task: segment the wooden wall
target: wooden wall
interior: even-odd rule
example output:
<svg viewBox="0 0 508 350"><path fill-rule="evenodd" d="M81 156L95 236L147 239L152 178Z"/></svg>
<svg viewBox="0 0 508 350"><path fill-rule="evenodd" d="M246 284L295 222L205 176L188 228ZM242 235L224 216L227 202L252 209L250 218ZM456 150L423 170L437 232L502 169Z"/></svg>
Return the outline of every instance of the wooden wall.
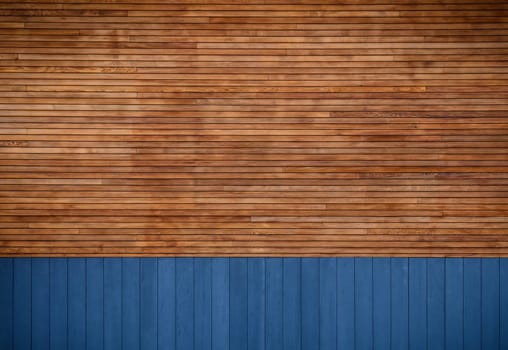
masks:
<svg viewBox="0 0 508 350"><path fill-rule="evenodd" d="M508 256L508 4L503 0L200 0L173 2L154 0L0 0L0 255L343 255Z"/></svg>
<svg viewBox="0 0 508 350"><path fill-rule="evenodd" d="M70 258L0 259L0 349L62 350L153 350L157 349L194 350L334 350L338 349L359 350L445 350L503 350L508 349L508 259L416 258L230 258Z"/></svg>

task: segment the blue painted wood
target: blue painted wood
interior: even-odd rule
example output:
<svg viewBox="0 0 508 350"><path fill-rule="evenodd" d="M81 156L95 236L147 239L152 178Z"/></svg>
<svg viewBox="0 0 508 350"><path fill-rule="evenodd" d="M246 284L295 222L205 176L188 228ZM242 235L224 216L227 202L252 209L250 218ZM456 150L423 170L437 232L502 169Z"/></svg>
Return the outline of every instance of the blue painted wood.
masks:
<svg viewBox="0 0 508 350"><path fill-rule="evenodd" d="M110 259L104 259L104 317L104 350L118 350L122 349L122 266L122 259L118 258L114 258Z"/></svg>
<svg viewBox="0 0 508 350"><path fill-rule="evenodd" d="M373 296L373 308L372 312L373 320L373 345L376 350L389 350L391 346L390 316L391 310L391 263L390 259L380 258L374 258L372 262L373 272L372 270Z"/></svg>
<svg viewBox="0 0 508 350"><path fill-rule="evenodd" d="M67 336L69 349L84 350L86 349L86 259L82 258L73 258L68 260L68 332Z"/></svg>
<svg viewBox="0 0 508 350"><path fill-rule="evenodd" d="M481 349L481 298L481 259L465 258L464 261L464 283L463 288L464 306L463 310L464 334L464 350L468 350Z"/></svg>
<svg viewBox="0 0 508 350"><path fill-rule="evenodd" d="M59 350L67 349L67 311L68 307L67 296L67 287L68 283L67 276L67 259L61 258L57 258L53 259L50 259L50 299L49 303L50 313L50 349Z"/></svg>
<svg viewBox="0 0 508 350"><path fill-rule="evenodd" d="M319 322L320 326L320 350L330 350L336 348L337 338L337 296L336 292L337 280L337 272L336 259L330 258L320 259L320 272L319 270L320 284L319 288L320 294L320 318Z"/></svg>
<svg viewBox="0 0 508 350"><path fill-rule="evenodd" d="M194 282L194 258L183 258L181 259L176 259L176 282L175 286L176 290L176 345L175 350L185 350L192 349L194 345Z"/></svg>
<svg viewBox="0 0 508 350"><path fill-rule="evenodd" d="M409 290L409 350L427 350L427 260L422 258L409 258L409 282L408 286Z"/></svg>
<svg viewBox="0 0 508 350"><path fill-rule="evenodd" d="M482 315L481 319L482 325L482 349L490 349L495 350L499 349L499 339L500 335L499 314L500 300L499 287L500 283L499 276L499 259L495 258L482 259L482 280L481 284L482 288Z"/></svg>
<svg viewBox="0 0 508 350"><path fill-rule="evenodd" d="M103 335L104 326L103 322L104 288L104 272L103 259L99 258L91 258L86 260L86 346L87 350L99 350L103 349L104 340Z"/></svg>
<svg viewBox="0 0 508 350"><path fill-rule="evenodd" d="M194 264L195 268L194 273L194 293L195 321L194 326L195 340L194 344L195 350L207 350L211 349L211 278L211 269L210 258L196 258Z"/></svg>
<svg viewBox="0 0 508 350"><path fill-rule="evenodd" d="M59 258L0 259L0 349L7 349L232 349L354 349L506 349L508 344L508 259L374 258L149 258L145 259Z"/></svg>
<svg viewBox="0 0 508 350"><path fill-rule="evenodd" d="M122 258L122 348L128 350L136 350L140 349L140 259L136 258Z"/></svg>
<svg viewBox="0 0 508 350"><path fill-rule="evenodd" d="M438 350L445 349L445 292L444 259L432 258L428 260L427 267L427 316L427 341L429 349Z"/></svg>
<svg viewBox="0 0 508 350"><path fill-rule="evenodd" d="M18 349L23 350L31 348L31 267L32 261L28 258L19 258L14 260L13 293L13 339L14 349Z"/></svg>
<svg viewBox="0 0 508 350"><path fill-rule="evenodd" d="M234 258L230 260L230 274L229 272L230 282L229 296L230 304L229 308L230 316L230 334L229 343L230 349L239 350L246 350L247 348L248 331L247 316L247 296L248 292L247 265L247 258Z"/></svg>
<svg viewBox="0 0 508 350"><path fill-rule="evenodd" d="M355 258L345 258L337 260L337 343L339 349L355 349L355 340L356 336L355 331L355 318Z"/></svg>
<svg viewBox="0 0 508 350"><path fill-rule="evenodd" d="M265 310L265 298L266 294L265 285L265 259L259 258L248 259L248 279L247 283L248 287L247 293L248 325L248 337L247 342L249 350L261 350L265 349L265 319L266 315Z"/></svg>
<svg viewBox="0 0 508 350"><path fill-rule="evenodd" d="M508 349L508 297L506 297L508 294L508 259L500 259L500 349Z"/></svg>
<svg viewBox="0 0 508 350"><path fill-rule="evenodd" d="M445 318L446 340L446 349L453 350L463 349L463 295L462 291L463 285L463 259L447 259L445 262L445 289L446 293L445 298Z"/></svg>
<svg viewBox="0 0 508 350"><path fill-rule="evenodd" d="M158 304L157 327L157 339L158 349L174 349L176 346L176 322L175 318L176 314L176 269L175 258L159 258L157 265L157 284Z"/></svg>
<svg viewBox="0 0 508 350"><path fill-rule="evenodd" d="M313 258L308 259L302 259L301 266L301 276L302 280L301 287L301 300L302 314L301 318L302 322L301 345L302 349L319 349L319 259Z"/></svg>
<svg viewBox="0 0 508 350"><path fill-rule="evenodd" d="M266 271L266 343L266 350L276 350L284 348L283 347L283 277L282 259L278 258L268 258L265 265Z"/></svg>
<svg viewBox="0 0 508 350"><path fill-rule="evenodd" d="M355 331L355 339L356 349L363 350L372 349L373 345L373 321L373 316L372 312L373 308L373 294L372 285L373 279L372 258L356 258L354 266L354 295Z"/></svg>
<svg viewBox="0 0 508 350"><path fill-rule="evenodd" d="M403 350L409 348L409 311L408 288L409 277L408 272L408 258L392 258L391 261L391 323L391 348L395 350Z"/></svg>
<svg viewBox="0 0 508 350"><path fill-rule="evenodd" d="M288 258L283 260L283 323L284 349L288 349L301 350L301 263L301 259L297 258ZM251 328L250 323L249 325L249 331Z"/></svg>
<svg viewBox="0 0 508 350"><path fill-rule="evenodd" d="M140 290L140 347L144 350L157 350L157 307L158 303L157 286L157 276L158 272L157 267L157 258L147 258L145 259L141 259L140 271L141 275Z"/></svg>
<svg viewBox="0 0 508 350"><path fill-rule="evenodd" d="M9 349L13 347L13 341L12 337L13 333L13 259L0 259L0 310L2 310L2 315L0 318L0 348L5 349Z"/></svg>
<svg viewBox="0 0 508 350"><path fill-rule="evenodd" d="M31 312L32 320L32 350L45 350L49 349L50 342L49 331L49 326L50 322L49 317L49 284L50 280L49 275L49 258L36 258L32 260L32 280L31 285L32 289L31 293L32 299L32 308Z"/></svg>
<svg viewBox="0 0 508 350"><path fill-rule="evenodd" d="M212 260L212 350L229 350L229 326L230 322L229 313L229 258L216 258Z"/></svg>

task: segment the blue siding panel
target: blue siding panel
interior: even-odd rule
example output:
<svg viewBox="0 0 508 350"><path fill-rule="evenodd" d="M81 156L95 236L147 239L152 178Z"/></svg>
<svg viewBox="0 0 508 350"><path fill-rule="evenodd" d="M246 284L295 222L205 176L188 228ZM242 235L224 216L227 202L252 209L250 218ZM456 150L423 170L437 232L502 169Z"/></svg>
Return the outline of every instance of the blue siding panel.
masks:
<svg viewBox="0 0 508 350"><path fill-rule="evenodd" d="M67 336L68 340L68 348L75 350L86 350L86 259L82 258L73 258L68 261L68 332Z"/></svg>
<svg viewBox="0 0 508 350"><path fill-rule="evenodd" d="M302 282L301 286L302 314L301 318L302 322L301 345L302 349L319 349L319 259L313 258L308 259L302 259L301 274Z"/></svg>
<svg viewBox="0 0 508 350"><path fill-rule="evenodd" d="M463 259L447 259L445 263L445 283L446 287L445 306L445 313L446 345L446 349L453 350L463 349L463 297L462 291L463 285Z"/></svg>
<svg viewBox="0 0 508 350"><path fill-rule="evenodd" d="M301 264L301 260L298 258L288 258L283 260L283 321L284 349L288 349L301 350ZM249 330L252 327L249 323Z"/></svg>
<svg viewBox="0 0 508 350"><path fill-rule="evenodd" d="M86 340L87 350L102 350L104 342L103 335L104 326L103 323L103 307L104 303L103 274L104 270L103 263L103 259L99 258L92 258L86 260L86 332L87 336Z"/></svg>
<svg viewBox="0 0 508 350"><path fill-rule="evenodd" d="M482 325L482 349L496 350L499 349L499 336L500 332L499 317L500 298L499 289L500 280L499 279L499 259L491 258L482 259L482 280L481 284L482 288L482 315L481 319Z"/></svg>
<svg viewBox="0 0 508 350"><path fill-rule="evenodd" d="M49 326L50 322L49 317L49 284L50 280L49 276L49 258L36 258L32 260L32 280L31 284L32 290L31 294L32 298L32 308L31 312L32 318L32 350L45 350L49 349L50 342L49 333Z"/></svg>
<svg viewBox="0 0 508 350"><path fill-rule="evenodd" d="M282 299L283 295L283 273L282 258L268 258L265 265L266 273L266 334L265 338L266 340L266 350L277 350L283 348L283 303Z"/></svg>
<svg viewBox="0 0 508 350"><path fill-rule="evenodd" d="M157 326L157 339L158 349L174 349L176 345L176 322L175 318L176 312L176 275L175 258L159 258L157 266L157 289L158 303Z"/></svg>
<svg viewBox="0 0 508 350"><path fill-rule="evenodd" d="M176 350L184 350L193 349L194 345L194 258L183 258L181 259L176 259L176 319Z"/></svg>
<svg viewBox="0 0 508 350"><path fill-rule="evenodd" d="M508 296L508 278L508 259L500 259L500 349L508 349Z"/></svg>
<svg viewBox="0 0 508 350"><path fill-rule="evenodd" d="M355 276L355 258L345 258L337 260L337 343L339 349L355 349Z"/></svg>
<svg viewBox="0 0 508 350"><path fill-rule="evenodd" d="M108 350L133 349L250 350L279 349L283 350L388 349L464 349L503 350L508 348L508 259L484 258L209 258L4 258L0 260L0 349L103 349Z"/></svg>
<svg viewBox="0 0 508 350"><path fill-rule="evenodd" d="M122 341L123 349L128 350L140 350L140 259L136 258L123 258L122 261Z"/></svg>
<svg viewBox="0 0 508 350"><path fill-rule="evenodd" d="M445 350L445 290L444 259L438 258L433 258L428 260L427 269L427 326L428 330L427 337L428 348L435 350Z"/></svg>
<svg viewBox="0 0 508 350"><path fill-rule="evenodd" d="M320 259L320 269L319 274L320 284L319 288L320 292L320 317L319 321L320 329L320 350L330 350L336 348L337 338L337 295L336 291L337 281L337 272L336 259L332 258Z"/></svg>
<svg viewBox="0 0 508 350"><path fill-rule="evenodd" d="M31 274L32 262L30 258L20 258L14 259L14 263L13 308L13 339L14 349L18 350L29 350L31 346Z"/></svg>
<svg viewBox="0 0 508 350"><path fill-rule="evenodd" d="M357 350L370 350L373 346L373 292L372 285L373 279L372 258L355 258L354 275L354 305L355 323L355 345Z"/></svg>
<svg viewBox="0 0 508 350"><path fill-rule="evenodd" d="M195 317L194 328L195 339L194 346L195 350L211 350L211 284L211 271L210 258L196 258L194 262L195 269L194 274L194 319Z"/></svg>
<svg viewBox="0 0 508 350"><path fill-rule="evenodd" d="M265 309L265 298L266 294L265 285L265 259L259 258L254 258L252 259L248 259L248 279L247 283L248 287L247 305L248 313L248 317L247 321L248 327L248 335L247 344L249 350L264 350L265 348Z"/></svg>
<svg viewBox="0 0 508 350"><path fill-rule="evenodd" d="M212 350L229 350L229 326L230 322L229 313L229 258L216 258L212 260Z"/></svg>
<svg viewBox="0 0 508 350"><path fill-rule="evenodd" d="M409 292L409 348L411 350L427 350L427 264L427 260L422 258L409 258L409 282L408 286Z"/></svg>
<svg viewBox="0 0 508 350"><path fill-rule="evenodd" d="M5 349L11 349L13 346L13 341L12 337L13 333L13 259L6 258L8 259L0 259L0 310L2 310L2 315L0 318L0 348Z"/></svg>
<svg viewBox="0 0 508 350"><path fill-rule="evenodd" d="M463 310L464 334L464 350L468 350L481 349L481 307L481 259L465 258L464 261L464 281L463 290L464 306Z"/></svg>
<svg viewBox="0 0 508 350"><path fill-rule="evenodd" d="M122 349L122 267L122 259L118 258L114 258L112 259L104 259L104 270L103 274L104 278L104 322L104 350L118 350Z"/></svg>
<svg viewBox="0 0 508 350"><path fill-rule="evenodd" d="M247 292L248 288L247 283L247 258L235 258L230 260L230 288L229 292L230 304L229 308L230 314L230 336L229 343L230 349L239 350L247 350L247 334L248 330L247 317Z"/></svg>
<svg viewBox="0 0 508 350"><path fill-rule="evenodd" d="M158 271L156 258L147 258L141 260L140 271L140 344L141 349L146 350L157 350L157 306L158 302L157 287L157 275Z"/></svg>
<svg viewBox="0 0 508 350"><path fill-rule="evenodd" d="M68 282L67 277L67 259L61 258L56 258L54 259L50 259L50 299L49 303L50 313L50 349L55 350L63 350L67 349L67 311L68 307L67 296L67 286Z"/></svg>
<svg viewBox="0 0 508 350"><path fill-rule="evenodd" d="M391 348L395 350L403 350L409 348L409 304L408 295L409 279L408 258L393 258L391 261L391 323Z"/></svg>
<svg viewBox="0 0 508 350"><path fill-rule="evenodd" d="M380 258L374 258L373 261L372 281L373 295L373 308L372 312L373 322L373 348L377 350L389 350L391 346L390 315L391 311L391 263L390 259Z"/></svg>

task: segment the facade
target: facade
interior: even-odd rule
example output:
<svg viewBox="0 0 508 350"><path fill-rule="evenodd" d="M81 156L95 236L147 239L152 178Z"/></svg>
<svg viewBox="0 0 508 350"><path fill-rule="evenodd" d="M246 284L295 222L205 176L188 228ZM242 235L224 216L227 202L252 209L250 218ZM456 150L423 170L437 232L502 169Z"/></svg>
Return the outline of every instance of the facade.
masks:
<svg viewBox="0 0 508 350"><path fill-rule="evenodd" d="M185 0L181 1L139 0L0 0L0 311L0 349L508 349L508 8L506 1L444 0Z"/></svg>

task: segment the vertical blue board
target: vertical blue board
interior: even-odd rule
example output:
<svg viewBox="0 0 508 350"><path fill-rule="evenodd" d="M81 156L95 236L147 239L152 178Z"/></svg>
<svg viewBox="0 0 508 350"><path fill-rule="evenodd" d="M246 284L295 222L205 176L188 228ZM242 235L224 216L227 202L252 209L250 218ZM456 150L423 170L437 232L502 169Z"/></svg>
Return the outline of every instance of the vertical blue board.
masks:
<svg viewBox="0 0 508 350"><path fill-rule="evenodd" d="M374 258L373 261L373 300L373 308L372 312L373 320L373 341L374 349L379 350L389 350L391 346L390 316L391 310L391 291L390 287L391 275L391 266L390 259L378 258Z"/></svg>
<svg viewBox="0 0 508 350"><path fill-rule="evenodd" d="M372 313L373 303L373 297L372 282L373 278L372 269L372 258L355 258L355 265L354 298L355 316L355 342L357 350L363 350L372 349L373 344L372 333L373 335L372 323L373 317Z"/></svg>
<svg viewBox="0 0 508 350"><path fill-rule="evenodd" d="M455 259L446 259L445 264L445 282L446 290L445 309L446 349L453 350L463 349L463 295L463 259L453 258Z"/></svg>
<svg viewBox="0 0 508 350"><path fill-rule="evenodd" d="M230 322L229 315L229 258L214 258L212 261L212 350L229 350L229 326Z"/></svg>
<svg viewBox="0 0 508 350"><path fill-rule="evenodd" d="M247 280L247 258L232 258L230 261L230 273L229 298L230 326L229 343L230 349L239 350L247 350L247 336L248 332L247 317L247 295L248 291Z"/></svg>
<svg viewBox="0 0 508 350"><path fill-rule="evenodd" d="M508 349L508 259L500 259L500 349Z"/></svg>
<svg viewBox="0 0 508 350"><path fill-rule="evenodd" d="M104 280L104 350L118 350L122 349L122 266L122 260L119 258L114 258L110 259L104 259L104 273L103 271Z"/></svg>
<svg viewBox="0 0 508 350"><path fill-rule="evenodd" d="M61 258L50 259L50 300L49 304L50 312L50 349L55 350L63 350L67 349L67 311L68 307L67 296L67 287L68 283L67 278L67 259Z"/></svg>
<svg viewBox="0 0 508 350"><path fill-rule="evenodd" d="M140 350L140 259L136 258L122 258L122 341L123 349L128 350Z"/></svg>
<svg viewBox="0 0 508 350"><path fill-rule="evenodd" d="M149 258L54 258L0 258L0 349L107 349L189 349L193 350L330 349L374 350L391 349L474 349L501 350L508 349L508 259L490 258L481 259L465 258Z"/></svg>
<svg viewBox="0 0 508 350"><path fill-rule="evenodd" d="M319 274L320 280L320 313L320 318L319 322L320 326L320 350L332 350L336 348L337 342L337 295L336 291L337 283L337 270L336 259L332 258L320 259L320 270Z"/></svg>
<svg viewBox="0 0 508 350"><path fill-rule="evenodd" d="M427 269L427 286L428 290L427 297L427 319L428 337L427 341L429 349L438 350L445 349L445 302L444 298L445 292L444 259L438 258L432 258L428 260Z"/></svg>
<svg viewBox="0 0 508 350"><path fill-rule="evenodd" d="M211 284L211 269L210 258L196 258L194 264L195 269L194 274L194 294L195 316L194 330L195 338L194 346L196 350L211 350Z"/></svg>
<svg viewBox="0 0 508 350"><path fill-rule="evenodd" d="M301 263L301 259L297 258L288 258L283 260L283 321L284 349L288 349L301 350ZM251 327L249 323L249 330Z"/></svg>
<svg viewBox="0 0 508 350"><path fill-rule="evenodd" d="M176 260L176 344L175 350L182 350L193 349L194 345L194 262L194 258L181 258Z"/></svg>
<svg viewBox="0 0 508 350"><path fill-rule="evenodd" d="M32 293L32 308L31 312L32 318L32 350L45 350L49 349L50 342L49 333L49 327L50 323L49 316L49 308L50 300L49 285L50 279L49 270L49 259L45 258L36 258L32 260Z"/></svg>
<svg viewBox="0 0 508 350"><path fill-rule="evenodd" d="M486 258L482 260L482 280L481 284L482 288L482 315L481 319L482 325L482 349L499 349L499 333L500 329L499 320L499 309L500 305L499 298L500 298L499 289L500 282L499 277L499 259L495 258Z"/></svg>
<svg viewBox="0 0 508 350"><path fill-rule="evenodd" d="M339 349L355 349L355 274L355 258L344 258L337 261L337 343Z"/></svg>
<svg viewBox="0 0 508 350"><path fill-rule="evenodd" d="M78 350L86 350L86 259L82 258L73 258L68 260L68 332L67 336L69 349Z"/></svg>
<svg viewBox="0 0 508 350"><path fill-rule="evenodd" d="M157 265L157 274L158 282L157 286L158 302L157 329L157 341L159 349L174 349L176 345L176 322L175 318L176 312L176 275L175 258L159 258Z"/></svg>
<svg viewBox="0 0 508 350"><path fill-rule="evenodd" d="M157 258L147 258L142 260L141 258L140 273L141 282L140 280L140 348L144 350L157 350L157 306L158 302L157 287Z"/></svg>
<svg viewBox="0 0 508 350"><path fill-rule="evenodd" d="M13 259L7 259L0 259L0 309L2 312L0 319L0 349L9 349L13 348L13 341L12 337L13 333Z"/></svg>
<svg viewBox="0 0 508 350"><path fill-rule="evenodd" d="M247 294L248 292L247 300L248 318L247 322L248 326L248 335L247 344L249 350L265 350L265 297L266 293L265 286L265 259L259 258L253 258L248 260L248 279L247 283L248 287Z"/></svg>
<svg viewBox="0 0 508 350"><path fill-rule="evenodd" d="M409 350L427 350L427 264L427 260L423 258L409 258L409 282L408 286L409 290ZM394 279L393 283L397 282Z"/></svg>
<svg viewBox="0 0 508 350"><path fill-rule="evenodd" d="M301 349L319 349L319 259L313 258L308 259L302 259L301 266L301 295L302 305L301 303L302 312Z"/></svg>
<svg viewBox="0 0 508 350"><path fill-rule="evenodd" d="M277 350L283 348L283 267L282 258L268 258L266 261L266 350Z"/></svg>
<svg viewBox="0 0 508 350"><path fill-rule="evenodd" d="M409 313L408 288L409 284L408 265L408 258L392 258L391 261L391 323L391 348L395 350L403 350L409 348L409 329L408 325L409 321L408 317Z"/></svg>
<svg viewBox="0 0 508 350"><path fill-rule="evenodd" d="M464 278L463 291L464 305L463 309L464 337L464 350L470 350L481 349L481 307L481 259L465 258L464 261Z"/></svg>
<svg viewBox="0 0 508 350"><path fill-rule="evenodd" d="M86 260L86 344L87 350L102 350L104 342L103 336L104 332L103 315L104 296L103 291L104 274L103 258L91 258Z"/></svg>
<svg viewBox="0 0 508 350"><path fill-rule="evenodd" d="M13 304L13 339L14 349L18 350L27 350L31 348L31 265L31 259L27 258L14 259L14 265Z"/></svg>

